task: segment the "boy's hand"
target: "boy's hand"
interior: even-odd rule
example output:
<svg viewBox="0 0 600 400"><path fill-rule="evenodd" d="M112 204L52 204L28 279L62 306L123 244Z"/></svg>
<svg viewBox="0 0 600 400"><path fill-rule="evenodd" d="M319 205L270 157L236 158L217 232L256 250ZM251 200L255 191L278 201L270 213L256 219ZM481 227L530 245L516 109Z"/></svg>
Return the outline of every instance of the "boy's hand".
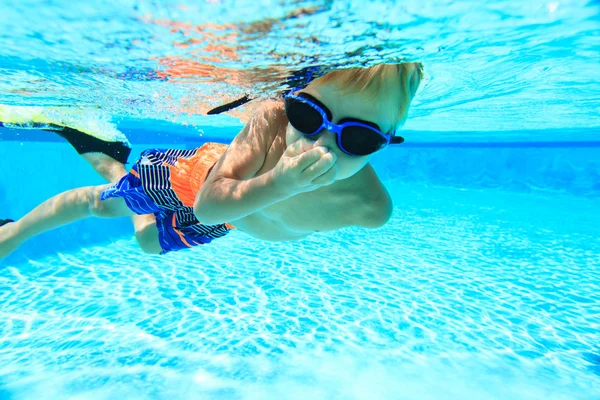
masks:
<svg viewBox="0 0 600 400"><path fill-rule="evenodd" d="M275 184L281 187L285 192L291 196L305 192L312 191L322 186L333 183L339 171L339 165L336 164L337 156L325 147L313 147L310 141L302 140L297 140L288 147L273 170Z"/></svg>

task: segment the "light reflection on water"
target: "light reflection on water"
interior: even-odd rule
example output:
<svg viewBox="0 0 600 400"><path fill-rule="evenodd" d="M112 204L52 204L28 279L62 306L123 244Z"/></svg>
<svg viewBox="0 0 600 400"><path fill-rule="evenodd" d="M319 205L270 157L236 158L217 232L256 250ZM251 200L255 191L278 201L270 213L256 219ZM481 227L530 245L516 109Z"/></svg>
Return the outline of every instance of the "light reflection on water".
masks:
<svg viewBox="0 0 600 400"><path fill-rule="evenodd" d="M308 65L347 66L406 60L422 61L426 64L427 80L415 102L407 128L431 130L504 130L599 127L600 121L596 105L600 89L596 76L600 46L597 41L600 4L583 0L520 2L516 1L480 2L417 1L401 2L379 0L362 3L347 1L238 1L233 8L230 2L106 1L84 4L61 1L42 3L30 0L4 6L0 22L0 103L100 107L109 114L148 118L172 119L177 116L191 123L236 123L236 120L204 120L202 115L211 107L249 92L275 93L278 81L292 70Z"/></svg>

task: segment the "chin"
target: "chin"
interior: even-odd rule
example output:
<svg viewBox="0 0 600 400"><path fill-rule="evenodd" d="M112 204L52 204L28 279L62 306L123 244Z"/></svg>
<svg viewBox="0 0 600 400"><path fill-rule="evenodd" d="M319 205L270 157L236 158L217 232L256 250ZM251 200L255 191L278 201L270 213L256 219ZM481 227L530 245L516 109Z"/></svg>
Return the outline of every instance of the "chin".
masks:
<svg viewBox="0 0 600 400"><path fill-rule="evenodd" d="M336 181L341 180L347 179L355 175L362 170L362 167L357 169L356 168L344 170L345 169L340 169L336 178Z"/></svg>
<svg viewBox="0 0 600 400"><path fill-rule="evenodd" d="M370 159L369 155L362 157L352 157L350 160L346 159L344 163L340 166L340 170L338 173L336 180L341 180L349 178L355 175L361 171L368 163Z"/></svg>

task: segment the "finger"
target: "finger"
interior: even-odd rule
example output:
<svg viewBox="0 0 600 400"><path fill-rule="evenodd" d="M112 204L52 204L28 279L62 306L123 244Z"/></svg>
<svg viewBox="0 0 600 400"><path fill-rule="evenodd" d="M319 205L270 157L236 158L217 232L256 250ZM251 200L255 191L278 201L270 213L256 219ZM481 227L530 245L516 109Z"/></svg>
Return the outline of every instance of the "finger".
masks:
<svg viewBox="0 0 600 400"><path fill-rule="evenodd" d="M337 156L333 153L329 152L321 157L320 159L311 165L302 172L303 176L311 181L320 176L326 172L335 165L337 160Z"/></svg>
<svg viewBox="0 0 600 400"><path fill-rule="evenodd" d="M298 156L297 157L297 162L296 167L300 170L298 171L303 171L312 165L317 162L326 155L328 151L325 147L319 146L320 147L315 147Z"/></svg>
<svg viewBox="0 0 600 400"><path fill-rule="evenodd" d="M311 142L304 139L300 139L290 145L286 149L285 154L289 157L293 157L304 153L314 148L314 142Z"/></svg>
<svg viewBox="0 0 600 400"><path fill-rule="evenodd" d="M326 172L312 181L311 184L318 185L327 185L331 184L335 181L340 169L340 165L336 163L336 164Z"/></svg>

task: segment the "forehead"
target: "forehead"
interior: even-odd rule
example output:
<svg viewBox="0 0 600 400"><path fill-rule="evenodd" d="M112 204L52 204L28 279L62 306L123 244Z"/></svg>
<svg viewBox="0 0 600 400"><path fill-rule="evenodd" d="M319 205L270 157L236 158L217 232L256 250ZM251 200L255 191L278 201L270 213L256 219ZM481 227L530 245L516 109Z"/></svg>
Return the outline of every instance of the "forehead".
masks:
<svg viewBox="0 0 600 400"><path fill-rule="evenodd" d="M375 123L380 127L383 132L391 132L395 127L397 115L397 106L393 100L395 96L388 90L383 90L375 94L371 91L362 92L355 90L345 90L333 82L328 84L311 85L304 90L304 92L311 94L323 103L332 112L334 123L344 118L352 118L359 119Z"/></svg>

